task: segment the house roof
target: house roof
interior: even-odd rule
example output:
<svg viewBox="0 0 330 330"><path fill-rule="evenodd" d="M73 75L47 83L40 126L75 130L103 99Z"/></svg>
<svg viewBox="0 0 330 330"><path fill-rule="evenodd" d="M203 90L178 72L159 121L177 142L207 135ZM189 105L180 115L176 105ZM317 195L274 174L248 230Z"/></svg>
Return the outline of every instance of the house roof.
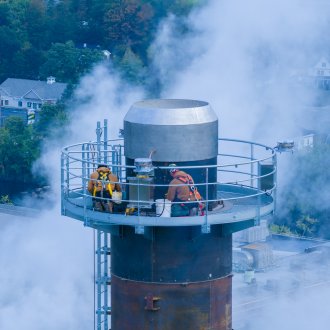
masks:
<svg viewBox="0 0 330 330"><path fill-rule="evenodd" d="M319 61L314 65L314 68L319 69L325 68L329 69L330 65L330 63L325 57L321 57Z"/></svg>
<svg viewBox="0 0 330 330"><path fill-rule="evenodd" d="M23 97L28 98L33 96L33 98L39 98L42 100L55 100L60 99L63 93L67 86L67 83L61 83L55 82L50 84L45 81L33 80L24 79L8 78L0 85L0 89L8 95L12 97L23 98Z"/></svg>

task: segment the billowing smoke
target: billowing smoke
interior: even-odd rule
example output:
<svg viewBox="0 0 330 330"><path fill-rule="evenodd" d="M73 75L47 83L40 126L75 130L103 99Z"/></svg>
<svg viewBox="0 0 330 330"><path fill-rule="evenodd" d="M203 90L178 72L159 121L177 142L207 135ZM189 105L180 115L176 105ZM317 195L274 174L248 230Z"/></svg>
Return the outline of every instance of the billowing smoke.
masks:
<svg viewBox="0 0 330 330"><path fill-rule="evenodd" d="M289 140L298 141L306 129L329 133L329 108L311 112L311 105L315 105L323 94L319 91L301 82L321 58L328 54L329 46L328 32L330 25L330 4L325 1L278 1L271 3L257 0L246 2L234 1L209 1L207 6L195 12L184 22L171 17L162 25L154 46L158 54L154 61L155 71L159 73L160 83L163 87L162 97L194 98L209 101L219 117L219 137L240 138L264 143L274 147L278 141ZM279 155L278 182L280 187L290 190L293 180L296 191L296 200L303 205L315 199L319 210L328 210L326 199L330 194L329 185L322 185L322 181L329 182L327 175L327 156L315 163L318 177L307 189L303 174L310 175L310 165L307 158L304 165L295 157L291 155ZM279 211L289 197L279 188ZM183 27L189 26L188 33Z"/></svg>
<svg viewBox="0 0 330 330"><path fill-rule="evenodd" d="M327 10L330 5L322 1L279 1L272 3L256 0L246 3L235 1L212 1L203 9L192 14L186 23L195 33L186 35L178 34L180 22L170 17L162 27L155 44L159 56L154 60L163 84L163 97L184 97L209 101L220 118L220 135L225 136L263 139L263 142L275 143L277 139L283 139L293 137L298 134L301 127L297 127L296 117L303 117L297 104L302 99L314 98L314 94L294 84L300 74L315 65L322 53L327 51L324 44L327 33L329 15Z"/></svg>
<svg viewBox="0 0 330 330"><path fill-rule="evenodd" d="M39 330L46 329L52 330L67 329L82 329L89 330L93 328L93 231L83 229L80 223L68 220L59 215L59 205L55 208L44 212L36 219L0 214L1 227L0 252L1 271L0 276L1 283L0 290L0 328L10 330L23 328Z"/></svg>
<svg viewBox="0 0 330 330"><path fill-rule="evenodd" d="M95 130L97 121L108 120L109 129L109 138L117 138L124 114L132 103L144 97L142 91L126 84L114 73L110 73L104 66L97 66L91 75L83 78L76 93L74 107L70 109L73 119L69 132L58 141L47 141L44 145L43 154L36 165L37 169L47 175L51 183L52 190L48 192L47 201L39 215L33 219L4 215L0 218L2 229L0 235L0 262L2 271L0 273L1 284L0 293L0 329L12 330L20 328L38 330L71 330L82 329L89 330L94 328L94 275L93 260L94 254L93 229L85 228L81 222L60 216L60 154L63 147L71 144L96 140Z"/></svg>
<svg viewBox="0 0 330 330"><path fill-rule="evenodd" d="M306 112L306 105L314 104L319 95L316 90L299 83L301 77L308 73L324 54L328 54L328 34L330 19L330 3L323 1L277 1L272 3L259 0L245 2L239 1L215 1L208 1L208 5L192 14L187 21L183 22L171 17L162 25L154 46L159 54L154 61L155 69L159 76L163 97L191 98L209 101L218 115L220 124L219 133L221 137L241 138L275 146L278 141L295 138L302 135L303 129L311 126L311 114ZM306 290L302 288L296 291L293 299L291 293L276 295L271 291L271 296L264 308L250 316L254 319L243 329L260 330L294 329L305 330L313 328L325 329L328 325L329 319L325 310L320 305L326 304L329 287L325 286L311 285L312 289ZM278 208L282 211L286 206L286 200L290 194L282 198L284 189L293 189L291 179L294 179L295 194L301 197L301 207L311 205L313 200L322 209L328 207L329 186L324 187L324 175L318 175L317 181L309 180L310 185L306 187L306 175L313 165L319 167L318 173L328 173L328 158L321 155L313 161L305 160L305 167L295 163L300 159L290 154L279 155L279 201ZM279 274L282 284L290 277L291 270L285 270ZM181 26L188 26L194 33L187 33ZM308 275L304 282L315 283ZM329 276L328 272L320 279L321 283ZM234 327L238 326L234 318Z"/></svg>

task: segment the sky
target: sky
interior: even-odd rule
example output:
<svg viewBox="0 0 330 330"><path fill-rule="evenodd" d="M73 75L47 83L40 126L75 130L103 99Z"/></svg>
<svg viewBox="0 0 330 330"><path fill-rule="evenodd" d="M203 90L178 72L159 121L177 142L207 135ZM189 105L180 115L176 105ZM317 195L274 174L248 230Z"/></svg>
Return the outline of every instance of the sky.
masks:
<svg viewBox="0 0 330 330"><path fill-rule="evenodd" d="M158 35L152 46L154 57L154 74L157 74L162 86L161 98L189 98L208 101L219 117L219 132L221 137L226 137L251 140L274 146L278 140L293 138L300 134L303 114L297 105L297 98L312 99L314 95L303 89L291 89L292 79L296 73L313 66L323 54L328 54L330 6L326 1L280 0L271 2L262 0L240 1L208 1L206 6L193 12L185 22L192 32L186 35L178 34L178 19L170 16L160 25ZM0 247L0 329L11 330L20 328L38 330L62 330L91 329L93 324L93 232L77 221L61 216L59 203L41 212L36 219L1 216ZM76 95L81 102L72 111L74 118L70 134L60 141L48 142L37 166L43 166L50 175L54 188L54 200L59 200L60 151L63 146L95 139L96 122L107 118L110 128L110 137L117 137L124 116L131 104L144 98L146 94L141 88L124 83L114 71L110 72L99 65L91 74L83 78ZM311 294L300 294L297 299L277 298L259 317L253 330L270 330L287 329L308 330L312 328L327 329L329 322L325 308L329 302L328 289L316 290ZM281 165L282 169L287 169L291 161L284 156ZM321 315L318 319L311 322L313 315Z"/></svg>

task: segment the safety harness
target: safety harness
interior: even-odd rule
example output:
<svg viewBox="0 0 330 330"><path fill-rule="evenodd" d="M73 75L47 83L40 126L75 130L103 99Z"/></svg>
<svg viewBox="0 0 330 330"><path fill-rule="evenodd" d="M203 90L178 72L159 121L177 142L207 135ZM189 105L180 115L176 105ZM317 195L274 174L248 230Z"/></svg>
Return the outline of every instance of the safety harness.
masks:
<svg viewBox="0 0 330 330"><path fill-rule="evenodd" d="M97 188L101 188L101 190L109 191L110 196L112 196L112 190L110 180L109 181L109 176L110 172L100 171L98 169L98 177L96 182L95 183L93 192L93 196L95 197L97 192Z"/></svg>
<svg viewBox="0 0 330 330"><path fill-rule="evenodd" d="M189 188L189 195L195 197L196 201L198 201L202 200L202 198L200 194L194 184L193 180L188 176L177 176L176 179L177 179L185 184L187 184Z"/></svg>

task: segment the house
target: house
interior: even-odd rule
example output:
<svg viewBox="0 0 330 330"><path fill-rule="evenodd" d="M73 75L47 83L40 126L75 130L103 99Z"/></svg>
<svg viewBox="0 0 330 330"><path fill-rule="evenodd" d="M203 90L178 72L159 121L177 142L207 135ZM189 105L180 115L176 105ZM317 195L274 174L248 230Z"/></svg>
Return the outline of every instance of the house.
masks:
<svg viewBox="0 0 330 330"><path fill-rule="evenodd" d="M29 123L33 123L36 114L41 108L43 104L54 104L59 100L60 100L68 84L56 82L55 77L48 77L46 81L41 81L24 79L8 78L0 85L0 100L1 104L0 121L0 125L3 125L4 119L9 116L18 115L28 121L28 115L29 117Z"/></svg>
<svg viewBox="0 0 330 330"><path fill-rule="evenodd" d="M330 60L323 56L313 65L308 68L300 69L293 69L290 75L295 82L301 83L308 87L315 87L320 90L324 90L326 91L330 90Z"/></svg>
<svg viewBox="0 0 330 330"><path fill-rule="evenodd" d="M330 89L330 62L324 57L322 57L317 63L314 67L309 70L309 76L313 79L316 86L322 89L326 89L326 90Z"/></svg>

